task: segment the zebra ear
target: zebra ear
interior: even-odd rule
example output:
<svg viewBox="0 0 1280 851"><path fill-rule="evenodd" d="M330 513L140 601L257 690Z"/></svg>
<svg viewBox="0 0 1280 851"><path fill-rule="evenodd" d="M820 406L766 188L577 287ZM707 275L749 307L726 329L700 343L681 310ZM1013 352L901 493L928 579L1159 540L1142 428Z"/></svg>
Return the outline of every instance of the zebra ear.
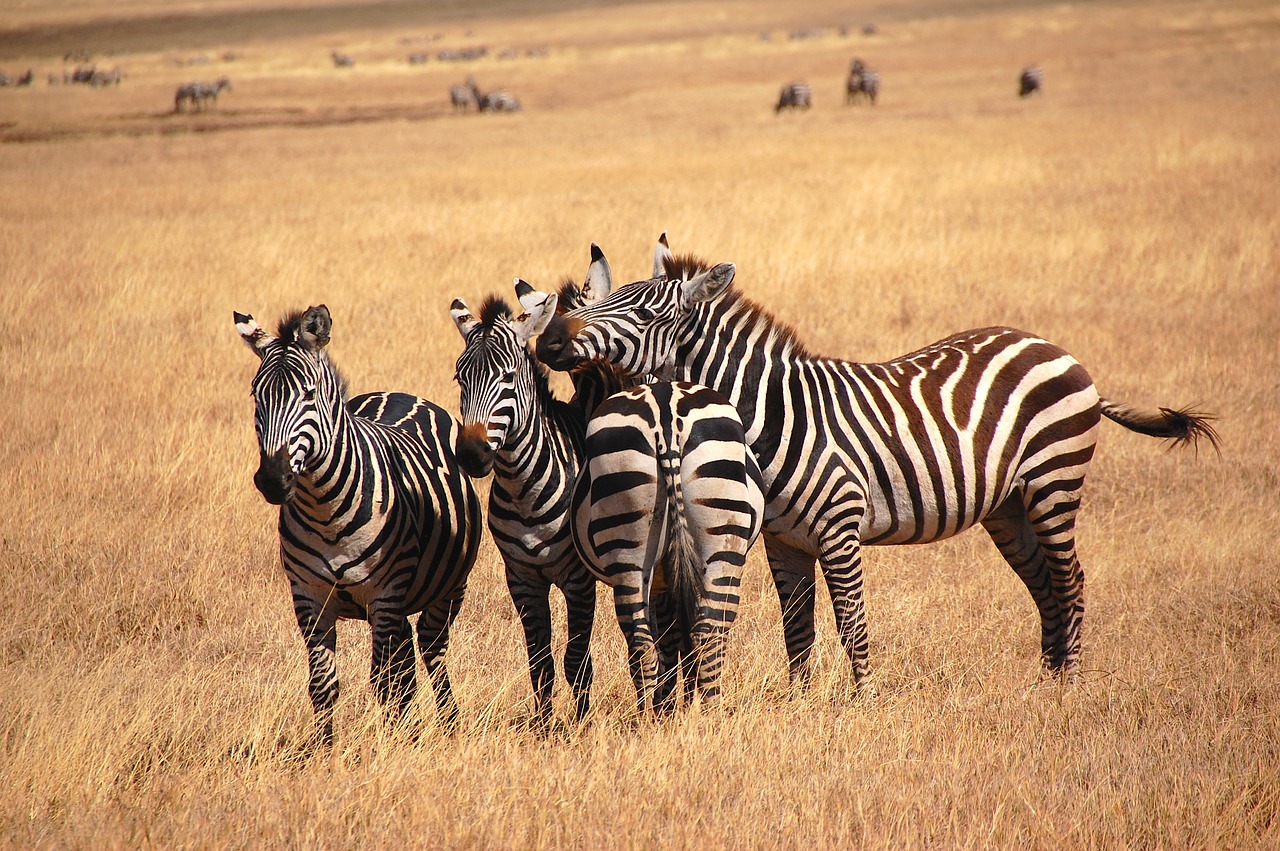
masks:
<svg viewBox="0 0 1280 851"><path fill-rule="evenodd" d="M480 323L474 317L464 301L457 297L451 304L450 313L456 326L464 341L468 339L470 332Z"/></svg>
<svg viewBox="0 0 1280 851"><path fill-rule="evenodd" d="M241 337L254 353L261 358L265 347L272 338L259 326L251 315L243 314L233 311L233 316L236 328Z"/></svg>
<svg viewBox="0 0 1280 851"><path fill-rule="evenodd" d="M591 243L591 256L592 260L581 290L581 298L584 303L599 301L609 294L612 288L612 279L611 272L607 259L597 244Z"/></svg>
<svg viewBox="0 0 1280 851"><path fill-rule="evenodd" d="M667 259L673 259L673 255L667 240L667 231L664 230L660 236L654 250L653 259L653 271L652 278L667 278L666 265Z"/></svg>
<svg viewBox="0 0 1280 851"><path fill-rule="evenodd" d="M723 263L680 284L681 307L687 309L697 304L711 301L724 293L733 282L737 270L733 263Z"/></svg>
<svg viewBox="0 0 1280 851"><path fill-rule="evenodd" d="M317 306L310 307L304 314L299 326L299 338L309 349L317 350L327 345L330 339L332 320L326 305L322 304Z"/></svg>
<svg viewBox="0 0 1280 851"><path fill-rule="evenodd" d="M516 295L526 312L512 323L519 339L525 344L534 336L542 332L555 314L558 301L558 295L541 293L522 280L517 278L515 282Z"/></svg>

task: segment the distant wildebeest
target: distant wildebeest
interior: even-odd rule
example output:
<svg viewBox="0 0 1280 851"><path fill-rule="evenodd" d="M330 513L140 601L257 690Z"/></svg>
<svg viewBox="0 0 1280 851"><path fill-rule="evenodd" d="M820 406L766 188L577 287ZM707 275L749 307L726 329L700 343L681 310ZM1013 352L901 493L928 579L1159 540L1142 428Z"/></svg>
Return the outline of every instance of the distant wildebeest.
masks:
<svg viewBox="0 0 1280 851"><path fill-rule="evenodd" d="M879 78L878 73L870 69L859 59L855 58L852 63L846 86L846 104L856 104L859 96L866 97L873 106L878 98Z"/></svg>
<svg viewBox="0 0 1280 851"><path fill-rule="evenodd" d="M334 66L339 68L350 67L354 67L356 61L350 55L342 54L333 49L331 56Z"/></svg>
<svg viewBox="0 0 1280 851"><path fill-rule="evenodd" d="M1038 92L1042 90L1042 72L1039 66L1032 65L1025 68L1021 71L1019 79L1019 97L1026 97L1034 92Z"/></svg>
<svg viewBox="0 0 1280 851"><path fill-rule="evenodd" d="M811 105L811 90L808 84L804 82L793 82L784 86L781 90L775 112L779 113L784 109L809 109Z"/></svg>

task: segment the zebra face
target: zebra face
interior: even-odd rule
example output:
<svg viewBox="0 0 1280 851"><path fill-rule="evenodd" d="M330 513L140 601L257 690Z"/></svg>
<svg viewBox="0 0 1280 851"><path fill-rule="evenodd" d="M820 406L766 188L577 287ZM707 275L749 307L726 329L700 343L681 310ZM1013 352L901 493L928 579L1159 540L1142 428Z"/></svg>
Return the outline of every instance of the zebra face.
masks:
<svg viewBox="0 0 1280 851"><path fill-rule="evenodd" d="M237 330L262 361L250 387L255 403L255 426L260 454L260 463L253 482L268 503L282 505L293 498L299 476L317 459L323 456L331 439L336 411L332 408L343 403L340 381L321 350L328 341L330 321L327 309L322 305L281 321L280 338L267 335L250 316L235 314Z"/></svg>
<svg viewBox="0 0 1280 851"><path fill-rule="evenodd" d="M537 348L538 358L554 369L569 371L593 361L607 361L629 376L666 375L674 362L676 350L687 330L687 322L696 306L719 297L729 288L736 270L732 263L720 265L693 275L679 274L637 282L624 286L598 301L553 319L539 338Z"/></svg>
<svg viewBox="0 0 1280 851"><path fill-rule="evenodd" d="M460 298L451 303L451 315L466 345L455 366L455 379L460 389L460 414L463 425L457 448L458 461L468 475L479 478L491 472L497 454L528 418L536 393L535 365L528 354L528 340L543 327L555 312L556 296L536 293L525 314L514 318L510 306L495 296L488 297L481 307L481 316L478 321ZM534 292L530 286L517 279L517 293L522 285L529 292Z"/></svg>

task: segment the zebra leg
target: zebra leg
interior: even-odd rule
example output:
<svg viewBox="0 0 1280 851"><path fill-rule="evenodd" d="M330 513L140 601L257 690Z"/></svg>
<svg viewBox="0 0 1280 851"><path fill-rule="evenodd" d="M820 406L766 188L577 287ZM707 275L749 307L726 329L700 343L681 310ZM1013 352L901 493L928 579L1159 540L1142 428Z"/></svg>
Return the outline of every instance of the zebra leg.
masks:
<svg viewBox="0 0 1280 851"><path fill-rule="evenodd" d="M860 687L869 673L869 639L863 590L864 580L861 558L861 548L857 527L860 516L834 536L835 540L824 546L820 562L831 599L838 636L851 662L856 687Z"/></svg>
<svg viewBox="0 0 1280 851"><path fill-rule="evenodd" d="M814 627L814 613L816 598L816 586L814 568L816 559L812 556L781 543L775 538L766 533L764 537L770 569L779 598L785 641L789 664L790 681L794 685L807 685L811 675L810 658L815 638Z"/></svg>
<svg viewBox="0 0 1280 851"><path fill-rule="evenodd" d="M669 715L675 710L675 690L681 667L681 632L678 627L676 613L676 602L670 590L652 592L650 607L652 629L656 634L657 661L656 682L654 688L653 703L655 712L661 715ZM655 570L663 569L660 564Z"/></svg>
<svg viewBox="0 0 1280 851"><path fill-rule="evenodd" d="M1026 586L1039 611L1042 630L1042 661L1047 670L1053 670L1055 658L1061 655L1059 651L1063 635L1063 622L1062 611L1054 589L1050 566L1040 545L1020 493L1015 493L1009 497L993 512L981 521L1000 553Z"/></svg>
<svg viewBox="0 0 1280 851"><path fill-rule="evenodd" d="M563 660L564 673L575 697L577 721L582 722L590 712L590 692L593 680L593 668L590 650L590 641L593 629L596 599L596 581L589 571L581 568L567 579L562 589L565 597L568 637Z"/></svg>
<svg viewBox="0 0 1280 851"><path fill-rule="evenodd" d="M453 695L445 661L451 627L459 611L463 589L459 588L454 596L436 600L423 611L418 621L417 632L419 647L434 694L441 726L451 733L457 728L458 710Z"/></svg>
<svg viewBox="0 0 1280 851"><path fill-rule="evenodd" d="M1041 552L1048 565L1051 589L1058 608L1060 624L1059 640L1047 662L1049 672L1073 681L1077 674L1081 649L1081 635L1085 609L1084 587L1086 580L1075 549L1074 529L1080 503L1079 490L1066 492L1047 487L1028 492L1026 503L1028 516Z"/></svg>
<svg viewBox="0 0 1280 851"><path fill-rule="evenodd" d="M372 634L372 646L370 679L375 695L393 722L399 722L404 716L413 698L416 685L416 662L413 645L413 633L408 618L395 609L375 609L370 612L370 622Z"/></svg>
<svg viewBox="0 0 1280 851"><path fill-rule="evenodd" d="M295 587L293 594L296 618L307 650L309 671L308 692L314 711L317 737L321 746L330 748L334 742L333 715L340 689L336 666L336 616L330 607L304 596Z"/></svg>
<svg viewBox="0 0 1280 851"><path fill-rule="evenodd" d="M552 712L552 700L555 672L552 650L552 623L549 599L550 583L534 571L517 569L508 564L506 575L508 587L523 628L531 682L535 698L535 712L534 725L541 734L549 729Z"/></svg>
<svg viewBox="0 0 1280 851"><path fill-rule="evenodd" d="M628 648L628 665L637 697L637 712L641 717L648 711L658 673L658 653L641 589L638 585L614 584L615 613ZM636 571L635 579L640 581L640 574Z"/></svg>
<svg viewBox="0 0 1280 851"><path fill-rule="evenodd" d="M741 582L742 565L735 560L709 559L703 581L703 602L694 632L694 654L696 661L696 687L703 700L711 700L719 696L724 650L729 630L737 615L740 601L739 590Z"/></svg>

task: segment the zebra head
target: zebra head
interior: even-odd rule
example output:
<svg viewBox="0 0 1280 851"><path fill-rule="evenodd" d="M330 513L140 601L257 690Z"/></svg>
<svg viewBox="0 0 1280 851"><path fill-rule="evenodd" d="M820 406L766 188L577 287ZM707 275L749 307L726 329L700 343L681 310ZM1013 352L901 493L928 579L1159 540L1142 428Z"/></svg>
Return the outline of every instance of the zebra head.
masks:
<svg viewBox="0 0 1280 851"><path fill-rule="evenodd" d="M536 393L541 370L529 354L528 341L542 330L555 313L557 296L538 293L518 278L515 283L525 311L517 318L504 300L494 294L486 298L477 319L461 298L451 303L450 313L466 346L456 362L455 379L460 387L460 413L463 425L457 448L457 457L464 471L472 477L483 477L492 470L496 454L526 422Z"/></svg>
<svg viewBox="0 0 1280 851"><path fill-rule="evenodd" d="M250 315L234 313L237 331L261 361L252 383L252 394L255 401L255 425L260 453L260 465L254 477L255 485L269 503L280 505L292 500L299 475L325 457L331 446L335 423L345 401L345 386L323 350L330 338L331 316L324 304L285 316L273 337L263 330Z"/></svg>
<svg viewBox="0 0 1280 851"><path fill-rule="evenodd" d="M583 305L551 320L537 341L537 357L555 370L572 371L594 361L608 361L629 376L663 375L674 361L675 352L691 314L698 305L715 300L729 289L737 269L731 262L708 268L693 258L675 258L662 239L654 253L655 276L585 300Z"/></svg>

